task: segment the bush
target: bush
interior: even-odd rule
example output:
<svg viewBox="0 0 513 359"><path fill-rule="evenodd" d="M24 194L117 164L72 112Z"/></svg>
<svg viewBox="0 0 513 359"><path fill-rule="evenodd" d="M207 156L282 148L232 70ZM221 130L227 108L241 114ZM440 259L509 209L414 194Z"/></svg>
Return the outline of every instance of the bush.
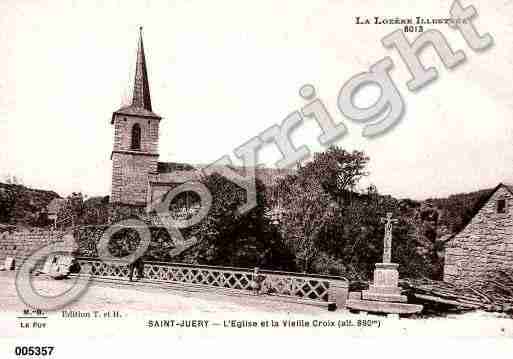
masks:
<svg viewBox="0 0 513 359"><path fill-rule="evenodd" d="M169 252L176 247L167 229L163 227L149 227L151 238L148 249L144 255L142 260L153 261L171 261L172 257ZM104 233L110 226L87 226L81 227L75 230L74 235L79 248L75 255L82 257L98 258L98 254L97 247ZM140 242L139 234L135 228L124 227L113 234L108 246L110 253L115 257L123 257L133 253L136 249Z"/></svg>

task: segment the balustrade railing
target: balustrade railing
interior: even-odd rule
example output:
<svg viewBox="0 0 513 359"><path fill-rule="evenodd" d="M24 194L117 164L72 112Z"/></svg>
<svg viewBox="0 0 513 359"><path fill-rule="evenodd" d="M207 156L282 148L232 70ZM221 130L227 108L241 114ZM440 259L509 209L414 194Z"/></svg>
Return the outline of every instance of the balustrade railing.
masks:
<svg viewBox="0 0 513 359"><path fill-rule="evenodd" d="M327 302L329 301L346 302L348 282L345 278L336 276L310 275L291 272L284 272L232 267L224 267L200 265L193 265L180 263L144 262L144 279L153 281L199 285L245 291L250 291L261 294L288 296L303 299ZM130 274L130 267L122 262L104 262L97 259L79 257L77 261L81 268L81 273L88 269L93 277L121 279L128 279Z"/></svg>

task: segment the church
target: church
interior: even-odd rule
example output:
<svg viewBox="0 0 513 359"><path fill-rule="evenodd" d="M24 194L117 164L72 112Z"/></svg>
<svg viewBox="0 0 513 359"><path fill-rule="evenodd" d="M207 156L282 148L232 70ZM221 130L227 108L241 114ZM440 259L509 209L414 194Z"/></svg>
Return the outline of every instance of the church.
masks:
<svg viewBox="0 0 513 359"><path fill-rule="evenodd" d="M154 112L152 107L147 67L143 43L142 28L140 28L135 73L131 103L119 109L112 114L111 124L114 128L114 141L111 155L112 165L112 189L110 199L110 203L142 207L148 209L150 204L163 198L168 191L189 180L201 178L200 168L189 164L159 161L159 136L162 117ZM290 174L292 170L257 167L255 171L256 177L263 182L266 187L272 187L278 179ZM242 167L234 169L242 171Z"/></svg>

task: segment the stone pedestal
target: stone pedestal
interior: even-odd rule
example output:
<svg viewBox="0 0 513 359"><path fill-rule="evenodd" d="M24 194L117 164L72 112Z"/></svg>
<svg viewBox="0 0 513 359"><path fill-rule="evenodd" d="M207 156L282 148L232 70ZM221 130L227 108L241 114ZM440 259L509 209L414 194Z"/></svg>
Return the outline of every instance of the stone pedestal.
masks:
<svg viewBox="0 0 513 359"><path fill-rule="evenodd" d="M423 307L422 305L407 304L407 297L401 294L401 290L398 284L399 277L398 272L398 264L392 263L377 263L374 273L374 279L373 284L369 286L369 289L362 292L360 299L358 293L350 293L346 306L350 309L365 312L393 314L400 315L413 314L422 311Z"/></svg>
<svg viewBox="0 0 513 359"><path fill-rule="evenodd" d="M349 299L347 302L347 307L351 310L369 313L373 313L396 314L405 315L418 313L422 311L423 307L422 305L403 303L366 300Z"/></svg>
<svg viewBox="0 0 513 359"><path fill-rule="evenodd" d="M376 268L374 271L374 280L372 285L370 285L369 290L362 291L362 300L370 300L392 302L406 302L407 300L406 296L401 295L401 291L398 285L399 276L398 273L398 264L392 263L376 263Z"/></svg>

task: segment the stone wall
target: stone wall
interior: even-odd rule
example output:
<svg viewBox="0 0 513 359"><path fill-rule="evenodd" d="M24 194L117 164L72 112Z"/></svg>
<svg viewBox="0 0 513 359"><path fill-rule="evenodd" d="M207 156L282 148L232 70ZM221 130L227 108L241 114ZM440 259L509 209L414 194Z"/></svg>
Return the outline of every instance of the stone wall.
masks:
<svg viewBox="0 0 513 359"><path fill-rule="evenodd" d="M141 154L113 152L112 157L113 164L112 177L112 188L111 203L118 203L143 206L146 206L149 185L148 180L148 174L157 170L157 161L158 157L149 155Z"/></svg>
<svg viewBox="0 0 513 359"><path fill-rule="evenodd" d="M148 185L148 173L157 173L158 153L159 125L159 119L133 116L116 115L113 122L114 126L114 140L112 156L113 167L112 172L112 185L111 202L135 205L146 205ZM130 149L131 143L132 129L135 124L139 125L141 129L141 146L140 150L134 150Z"/></svg>
<svg viewBox="0 0 513 359"><path fill-rule="evenodd" d="M69 235L66 239L65 232L59 231L35 230L29 231L6 231L0 234L0 265L3 265L6 257L14 257L16 267L17 269L27 257L45 245L57 241L65 241L64 245L60 248L65 251L73 251L76 247L73 240L70 240Z"/></svg>
<svg viewBox="0 0 513 359"><path fill-rule="evenodd" d="M29 255L48 244L58 241L63 241L62 245L58 245L59 251L68 252L80 257L98 257L97 246L103 234L110 226L103 225L85 226L77 228L71 232L41 230L37 229L30 231L19 231L15 230L0 232L0 267L4 264L6 257L14 257L17 269ZM144 255L145 260L162 261L171 261L174 255L175 244L166 228L159 226L150 226L146 228L150 231L151 238L148 248ZM135 228L129 227L118 227L117 231L113 233L109 245L109 250L112 255L121 257L132 253L139 244L140 239ZM190 229L182 229L183 238L190 238Z"/></svg>
<svg viewBox="0 0 513 359"><path fill-rule="evenodd" d="M511 273L513 269L513 194L504 186L500 186L488 201L465 228L450 241L446 249L444 269L444 281L459 284L466 285L479 281L486 281L487 274L497 270L503 270ZM500 198L506 200L505 213L497 213L497 202Z"/></svg>

